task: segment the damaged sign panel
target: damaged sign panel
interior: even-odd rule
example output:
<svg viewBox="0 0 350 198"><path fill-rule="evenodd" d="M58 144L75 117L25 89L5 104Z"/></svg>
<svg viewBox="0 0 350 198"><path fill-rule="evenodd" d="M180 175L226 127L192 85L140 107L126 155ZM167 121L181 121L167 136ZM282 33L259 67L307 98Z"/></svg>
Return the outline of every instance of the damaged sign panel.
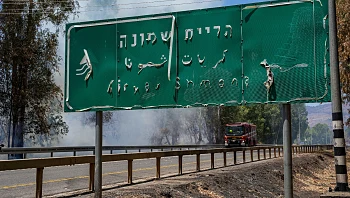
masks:
<svg viewBox="0 0 350 198"><path fill-rule="evenodd" d="M326 102L330 100L328 39L327 0L318 1L278 1L266 4L244 5L183 12L133 18L119 19L71 24L67 24L66 55L65 111L76 111L180 107L216 105L238 105L268 103Z"/></svg>
<svg viewBox="0 0 350 198"><path fill-rule="evenodd" d="M250 81L244 92L244 99L247 103L266 102L321 102L330 100L330 88L328 42L328 17L327 1L316 1L312 2L298 1L276 3L273 5L247 6L242 9L243 33L244 74L249 77Z"/></svg>

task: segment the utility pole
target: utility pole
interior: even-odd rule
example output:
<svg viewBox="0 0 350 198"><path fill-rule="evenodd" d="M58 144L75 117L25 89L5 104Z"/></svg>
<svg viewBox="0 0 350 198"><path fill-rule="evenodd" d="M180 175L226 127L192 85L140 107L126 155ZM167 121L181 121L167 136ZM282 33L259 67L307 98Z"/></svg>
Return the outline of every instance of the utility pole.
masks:
<svg viewBox="0 0 350 198"><path fill-rule="evenodd" d="M336 180L336 184L335 191L348 191L348 179L346 163L346 155L344 133L343 125L342 104L340 88L339 62L338 53L337 27L336 14L336 7L335 0L329 0L329 22L330 56L331 86L332 116L332 122L334 137L334 156L335 160Z"/></svg>

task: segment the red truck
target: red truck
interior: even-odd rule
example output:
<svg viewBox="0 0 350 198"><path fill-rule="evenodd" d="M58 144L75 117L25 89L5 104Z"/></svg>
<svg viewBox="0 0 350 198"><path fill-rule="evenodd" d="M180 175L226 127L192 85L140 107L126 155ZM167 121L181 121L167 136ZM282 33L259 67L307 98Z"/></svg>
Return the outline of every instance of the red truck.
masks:
<svg viewBox="0 0 350 198"><path fill-rule="evenodd" d="M225 127L225 137L224 135L225 141L225 146L228 147L236 145L234 146L254 146L257 144L257 140L256 125L250 123L244 122L239 122L231 124L226 124Z"/></svg>

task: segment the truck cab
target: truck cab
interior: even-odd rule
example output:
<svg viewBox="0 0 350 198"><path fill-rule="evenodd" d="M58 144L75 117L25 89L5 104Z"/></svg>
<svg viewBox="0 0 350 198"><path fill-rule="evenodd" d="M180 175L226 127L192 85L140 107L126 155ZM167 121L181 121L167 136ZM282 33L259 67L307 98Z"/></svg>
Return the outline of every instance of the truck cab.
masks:
<svg viewBox="0 0 350 198"><path fill-rule="evenodd" d="M252 124L239 122L240 123L226 124L225 127L225 145L226 147L237 146L255 146L257 142L256 135L256 126Z"/></svg>

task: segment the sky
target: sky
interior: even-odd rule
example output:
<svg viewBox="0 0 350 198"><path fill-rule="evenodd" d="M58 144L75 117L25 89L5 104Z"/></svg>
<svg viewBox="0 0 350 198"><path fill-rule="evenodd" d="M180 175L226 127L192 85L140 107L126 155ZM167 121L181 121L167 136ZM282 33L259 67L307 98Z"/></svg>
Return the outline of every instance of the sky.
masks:
<svg viewBox="0 0 350 198"><path fill-rule="evenodd" d="M265 0L78 0L80 7L78 15L69 19L67 23L90 21L108 19L128 17L154 14L207 8L261 2ZM146 145L149 143L146 141L151 134L151 123L155 121L154 118L157 111L122 111L118 112L118 120L122 123L121 126L116 126L114 130L118 130L119 135L117 139L105 138L104 139L103 145ZM94 139L95 135L94 127L83 125L81 122L81 113L63 113L65 120L69 126L70 130L67 136L64 137L60 144L60 146L94 145ZM64 90L64 70L65 42L64 34L61 34L59 41L59 46L58 50L59 56L63 57L60 69L60 75L56 75L55 79L58 85ZM150 129L145 132L144 128ZM138 124L134 124L136 120Z"/></svg>

